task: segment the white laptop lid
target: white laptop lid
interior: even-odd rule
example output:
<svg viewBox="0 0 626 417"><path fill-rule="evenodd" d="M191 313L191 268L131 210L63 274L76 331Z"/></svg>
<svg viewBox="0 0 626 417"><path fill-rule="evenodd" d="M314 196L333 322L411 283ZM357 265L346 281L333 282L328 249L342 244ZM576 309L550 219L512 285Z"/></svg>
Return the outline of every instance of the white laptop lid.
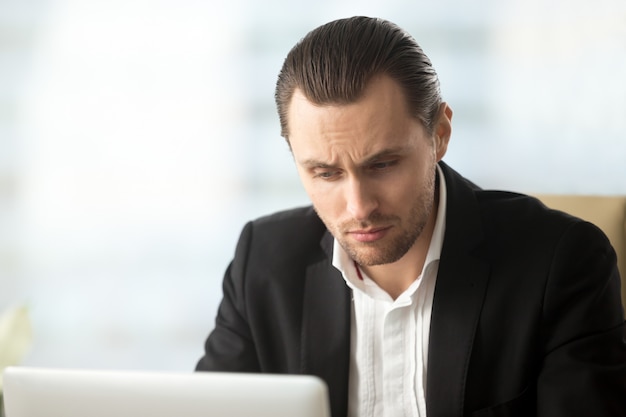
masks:
<svg viewBox="0 0 626 417"><path fill-rule="evenodd" d="M8 417L214 417L330 417L327 386L321 379L313 376L199 372L177 373L89 370L48 369L21 367L12 367L5 370L3 378L5 410Z"/></svg>

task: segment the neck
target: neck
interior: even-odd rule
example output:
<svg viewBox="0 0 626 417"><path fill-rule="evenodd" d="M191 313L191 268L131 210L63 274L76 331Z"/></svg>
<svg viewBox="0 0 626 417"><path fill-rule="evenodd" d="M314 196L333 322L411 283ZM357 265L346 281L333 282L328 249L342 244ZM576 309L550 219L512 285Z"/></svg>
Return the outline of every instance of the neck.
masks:
<svg viewBox="0 0 626 417"><path fill-rule="evenodd" d="M399 260L393 263L389 264L370 266L359 266L374 282L391 296L394 300L402 294L418 277L422 272L432 235L432 230L426 235L426 230L424 230L412 248Z"/></svg>

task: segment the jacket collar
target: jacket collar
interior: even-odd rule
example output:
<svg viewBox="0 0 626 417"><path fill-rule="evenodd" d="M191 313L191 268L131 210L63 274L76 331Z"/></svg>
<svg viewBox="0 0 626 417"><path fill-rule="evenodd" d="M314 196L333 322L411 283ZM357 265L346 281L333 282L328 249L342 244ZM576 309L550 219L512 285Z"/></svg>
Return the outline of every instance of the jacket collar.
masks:
<svg viewBox="0 0 626 417"><path fill-rule="evenodd" d="M321 248L325 255L308 267L306 273L306 279L303 303L303 312L301 342L302 349L301 368L303 373L316 375L327 381L331 406L333 416L347 416L348 385L349 379L350 351L351 294L339 271L331 265L333 238L327 230L321 241Z"/></svg>
<svg viewBox="0 0 626 417"><path fill-rule="evenodd" d="M440 163L448 184L448 200L447 223L434 297L429 344L428 374L426 398L429 417L450 416L463 416L465 385L469 360L489 275L489 264L473 254L483 239L483 229L479 207L475 192L479 189L442 162Z"/></svg>

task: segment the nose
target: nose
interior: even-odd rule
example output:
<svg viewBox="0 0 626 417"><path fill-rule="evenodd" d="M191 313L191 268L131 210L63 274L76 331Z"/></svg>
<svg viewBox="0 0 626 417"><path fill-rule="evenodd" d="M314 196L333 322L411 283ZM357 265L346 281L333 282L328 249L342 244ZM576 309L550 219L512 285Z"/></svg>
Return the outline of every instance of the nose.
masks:
<svg viewBox="0 0 626 417"><path fill-rule="evenodd" d="M346 200L346 207L347 211L355 220L362 221L367 220L373 211L374 212L377 208L379 204L375 195L375 190L364 181L357 179L353 179L347 181Z"/></svg>

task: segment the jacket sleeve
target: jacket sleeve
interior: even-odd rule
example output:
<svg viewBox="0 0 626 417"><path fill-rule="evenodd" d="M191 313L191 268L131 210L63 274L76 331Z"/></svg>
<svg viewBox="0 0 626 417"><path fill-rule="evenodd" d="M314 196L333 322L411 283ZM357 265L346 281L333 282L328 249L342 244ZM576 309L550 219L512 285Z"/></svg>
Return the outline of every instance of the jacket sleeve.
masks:
<svg viewBox="0 0 626 417"><path fill-rule="evenodd" d="M259 372L260 368L255 348L248 323L245 299L245 280L248 256L252 232L252 224L248 223L244 228L238 242L234 258L226 271L223 282L223 297L218 309L215 327L205 342L205 353L196 366L196 371L250 372Z"/></svg>
<svg viewBox="0 0 626 417"><path fill-rule="evenodd" d="M560 239L551 267L545 290L543 304L542 331L543 361L537 382L537 415L541 417L626 416L626 332L623 309L620 298L620 277L617 269L615 252L602 232L590 223L576 222L569 227Z"/></svg>

